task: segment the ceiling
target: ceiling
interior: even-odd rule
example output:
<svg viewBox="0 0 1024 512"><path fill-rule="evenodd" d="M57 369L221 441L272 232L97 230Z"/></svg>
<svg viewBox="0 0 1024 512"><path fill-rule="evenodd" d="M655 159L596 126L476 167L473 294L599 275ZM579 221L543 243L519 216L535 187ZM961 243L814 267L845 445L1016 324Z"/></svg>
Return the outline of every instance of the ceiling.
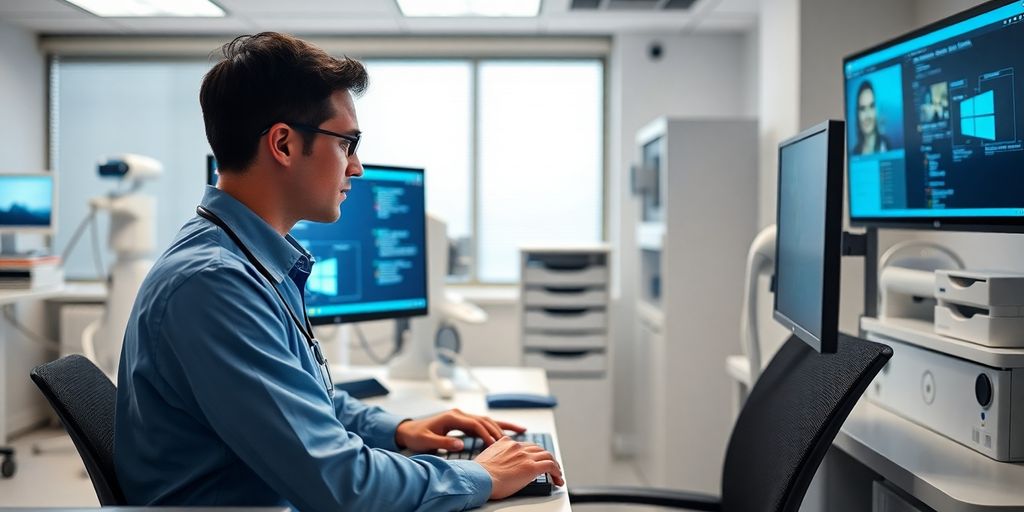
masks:
<svg viewBox="0 0 1024 512"><path fill-rule="evenodd" d="M506 34L595 35L644 32L739 32L748 30L756 24L759 0L697 0L690 9L683 11L651 10L651 4L662 5L669 0L650 0L637 2L637 9L620 6L629 3L622 0L599 0L605 8L593 11L570 10L571 0L542 0L541 15L535 18L404 18L393 0L213 0L229 14L223 18L101 18L60 0L0 0L0 21L24 27L38 34L129 34L133 35L150 34L241 34L269 30L298 34L331 35L379 35Z"/></svg>

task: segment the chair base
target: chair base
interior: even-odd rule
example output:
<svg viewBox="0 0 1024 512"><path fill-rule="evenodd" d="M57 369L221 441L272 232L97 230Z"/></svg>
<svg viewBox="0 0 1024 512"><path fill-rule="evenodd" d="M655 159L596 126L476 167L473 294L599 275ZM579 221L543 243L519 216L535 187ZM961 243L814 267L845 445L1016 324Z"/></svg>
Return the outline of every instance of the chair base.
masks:
<svg viewBox="0 0 1024 512"><path fill-rule="evenodd" d="M0 467L0 477L1 475L4 479L13 477L17 469L15 457L15 450L11 447L0 447Z"/></svg>

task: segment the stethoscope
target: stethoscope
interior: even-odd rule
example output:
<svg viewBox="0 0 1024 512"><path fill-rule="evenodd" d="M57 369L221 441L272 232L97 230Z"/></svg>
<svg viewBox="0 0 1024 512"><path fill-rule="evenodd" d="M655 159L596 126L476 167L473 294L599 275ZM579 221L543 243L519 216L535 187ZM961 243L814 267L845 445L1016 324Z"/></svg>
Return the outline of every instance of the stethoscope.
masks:
<svg viewBox="0 0 1024 512"><path fill-rule="evenodd" d="M319 367L320 374L328 394L333 399L335 391L327 360L323 353L319 342L315 337L307 314L303 310L303 317L304 323L300 321L280 291L274 284L274 280L268 270L263 265L249 250L230 227L221 219L217 215L200 205L196 207L196 214L221 228L241 250L248 260L269 283L276 293L298 329L306 340L310 350Z"/></svg>

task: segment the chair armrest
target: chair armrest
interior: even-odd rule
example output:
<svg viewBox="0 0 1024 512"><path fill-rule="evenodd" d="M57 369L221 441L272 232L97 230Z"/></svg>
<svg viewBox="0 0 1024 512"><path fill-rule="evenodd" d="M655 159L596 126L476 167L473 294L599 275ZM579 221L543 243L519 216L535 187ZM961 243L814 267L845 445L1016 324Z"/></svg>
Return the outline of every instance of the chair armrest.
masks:
<svg viewBox="0 0 1024 512"><path fill-rule="evenodd" d="M647 505L703 511L721 511L721 503L718 497L689 492L655 488L616 486L587 486L570 488L568 491L570 503L574 504L593 503L617 503Z"/></svg>

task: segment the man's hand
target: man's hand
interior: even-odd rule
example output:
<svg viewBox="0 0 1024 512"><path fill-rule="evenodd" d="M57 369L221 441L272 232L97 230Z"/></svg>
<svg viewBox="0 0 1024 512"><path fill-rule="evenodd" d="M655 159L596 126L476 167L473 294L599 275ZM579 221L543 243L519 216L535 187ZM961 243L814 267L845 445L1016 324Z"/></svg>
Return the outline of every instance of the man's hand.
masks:
<svg viewBox="0 0 1024 512"><path fill-rule="evenodd" d="M510 496L524 487L540 474L549 473L554 485L563 486L564 481L561 469L553 455L534 443L520 443L504 437L486 449L474 459L478 463L489 473L492 479L492 492L489 499L500 499Z"/></svg>
<svg viewBox="0 0 1024 512"><path fill-rule="evenodd" d="M460 439L446 436L451 430L460 430L468 436L481 438L487 447L504 436L504 429L519 433L525 432L525 428L511 423L497 421L488 417L467 414L457 409L453 409L425 419L405 421L398 426L395 437L396 443L401 450L407 448L415 452L431 452L441 449L452 451L462 451L463 443Z"/></svg>

